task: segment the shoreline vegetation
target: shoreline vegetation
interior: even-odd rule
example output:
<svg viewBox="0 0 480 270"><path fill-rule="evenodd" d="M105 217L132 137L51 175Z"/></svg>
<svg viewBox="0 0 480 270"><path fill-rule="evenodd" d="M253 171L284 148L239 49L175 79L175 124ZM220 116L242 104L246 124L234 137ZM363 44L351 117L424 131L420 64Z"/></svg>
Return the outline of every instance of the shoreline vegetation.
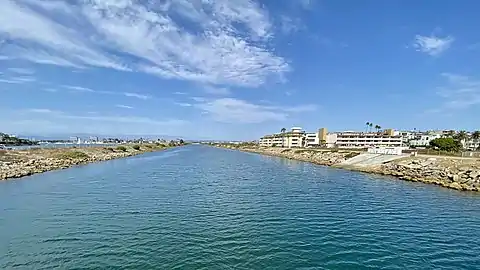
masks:
<svg viewBox="0 0 480 270"><path fill-rule="evenodd" d="M27 146L38 145L38 142L36 142L26 139L18 138L14 136L9 135L5 133L1 133L0 131L0 145L5 146Z"/></svg>
<svg viewBox="0 0 480 270"><path fill-rule="evenodd" d="M341 165L341 163L360 154L365 152L358 150L326 149L296 148L291 149L287 148L283 148L261 147L257 145L245 144L246 145L224 144L215 144L214 146L223 148L279 157L308 162L315 164L356 171L396 177L403 180L433 184L452 189L464 191L473 191L480 192L480 160L476 158L465 158L442 156L408 156L388 162L380 164L368 166L355 166Z"/></svg>
<svg viewBox="0 0 480 270"><path fill-rule="evenodd" d="M174 144L170 143L163 144L157 143L155 144L124 144L116 146L106 147L101 146L85 147L47 148L34 148L22 150L0 150L0 180L4 180L22 177L54 170L63 169L78 165L82 165L97 162L133 156L149 152L160 151L177 146L184 145L178 143Z"/></svg>

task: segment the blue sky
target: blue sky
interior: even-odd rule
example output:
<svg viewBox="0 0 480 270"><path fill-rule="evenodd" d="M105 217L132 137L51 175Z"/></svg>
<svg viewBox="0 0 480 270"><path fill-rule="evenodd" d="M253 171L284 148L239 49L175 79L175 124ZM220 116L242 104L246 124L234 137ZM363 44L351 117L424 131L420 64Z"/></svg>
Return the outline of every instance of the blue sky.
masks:
<svg viewBox="0 0 480 270"><path fill-rule="evenodd" d="M396 129L478 129L480 110L480 39L478 11L480 3L474 0L452 1L354 1L302 0L294 1L266 0L262 1L236 0L162 0L158 1L110 0L44 0L3 0L0 12L0 131L20 134L45 134L89 133L114 135L129 134L171 135L193 138L230 139L255 139L264 134L278 131L283 127L300 126L310 131L324 126L331 130L362 130L366 121Z"/></svg>

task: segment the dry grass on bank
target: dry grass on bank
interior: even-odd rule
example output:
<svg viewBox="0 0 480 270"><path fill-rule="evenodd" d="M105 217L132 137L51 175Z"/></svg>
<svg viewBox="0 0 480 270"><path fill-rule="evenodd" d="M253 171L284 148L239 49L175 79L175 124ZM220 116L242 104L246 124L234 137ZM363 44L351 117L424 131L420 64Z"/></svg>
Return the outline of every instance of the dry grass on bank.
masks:
<svg viewBox="0 0 480 270"><path fill-rule="evenodd" d="M143 145L122 145L115 147L106 147L100 146L96 147L84 147L52 148L33 148L21 150L0 150L0 162L12 162L25 161L33 159L51 158L60 159L86 159L94 155L114 153L123 153L143 151L152 151L162 149L166 147L165 145L149 144L145 144Z"/></svg>

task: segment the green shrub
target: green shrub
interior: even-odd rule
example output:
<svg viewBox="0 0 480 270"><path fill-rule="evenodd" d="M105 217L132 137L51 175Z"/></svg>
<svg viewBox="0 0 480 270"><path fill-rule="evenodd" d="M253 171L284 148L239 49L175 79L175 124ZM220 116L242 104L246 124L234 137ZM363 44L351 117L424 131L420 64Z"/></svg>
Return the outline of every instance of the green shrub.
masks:
<svg viewBox="0 0 480 270"><path fill-rule="evenodd" d="M140 151L140 145L133 145L132 147L133 149L138 151L139 149Z"/></svg>
<svg viewBox="0 0 480 270"><path fill-rule="evenodd" d="M166 145L162 143L158 142L156 142L154 146L156 148L162 148L166 147Z"/></svg>
<svg viewBox="0 0 480 270"><path fill-rule="evenodd" d="M63 159L84 159L89 158L89 155L83 152L74 150L76 151L71 151L60 153L58 156L58 158Z"/></svg>
<svg viewBox="0 0 480 270"><path fill-rule="evenodd" d="M116 150L124 152L126 152L127 148L124 146L118 146L117 145Z"/></svg>
<svg viewBox="0 0 480 270"><path fill-rule="evenodd" d="M115 150L111 147L105 147L105 150L109 152L114 152Z"/></svg>
<svg viewBox="0 0 480 270"><path fill-rule="evenodd" d="M430 146L435 149L437 149L443 151L457 152L458 151L462 148L462 144L459 141L452 138L438 138L431 141L430 142Z"/></svg>

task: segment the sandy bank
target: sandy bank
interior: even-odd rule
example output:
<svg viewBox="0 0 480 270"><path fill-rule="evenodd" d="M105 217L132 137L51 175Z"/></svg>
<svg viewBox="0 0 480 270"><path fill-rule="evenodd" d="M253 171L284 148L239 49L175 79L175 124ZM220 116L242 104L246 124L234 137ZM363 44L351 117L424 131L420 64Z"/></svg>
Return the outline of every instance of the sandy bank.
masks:
<svg viewBox="0 0 480 270"><path fill-rule="evenodd" d="M148 152L159 151L168 148L166 145L146 144L141 144L139 149L134 145L123 145L119 147L90 147L72 148L40 149L40 148L24 150L0 150L0 180L2 180L21 177L53 170L62 169L77 165L90 163L132 156Z"/></svg>

